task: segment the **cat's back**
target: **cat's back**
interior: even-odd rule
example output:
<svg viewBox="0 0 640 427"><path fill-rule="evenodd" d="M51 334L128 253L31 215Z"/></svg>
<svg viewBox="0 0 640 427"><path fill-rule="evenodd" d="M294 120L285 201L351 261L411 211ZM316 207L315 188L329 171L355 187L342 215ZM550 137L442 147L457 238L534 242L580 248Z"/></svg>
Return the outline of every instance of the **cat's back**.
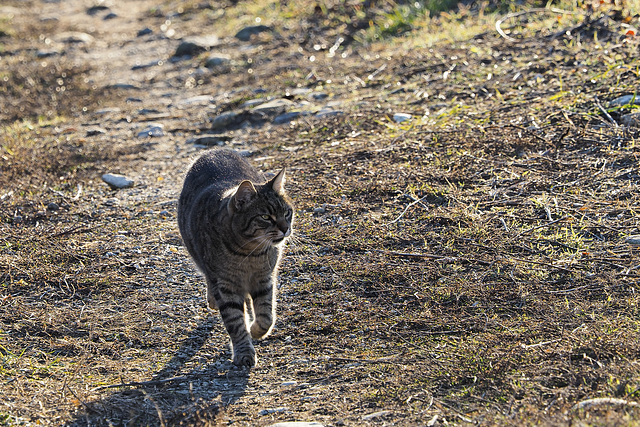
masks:
<svg viewBox="0 0 640 427"><path fill-rule="evenodd" d="M250 180L254 182L262 180L262 176L242 157L235 151L228 149L215 149L207 152L200 156L191 166L185 178L183 193L186 191L196 191L212 186L220 191L223 191L236 185L245 180Z"/></svg>

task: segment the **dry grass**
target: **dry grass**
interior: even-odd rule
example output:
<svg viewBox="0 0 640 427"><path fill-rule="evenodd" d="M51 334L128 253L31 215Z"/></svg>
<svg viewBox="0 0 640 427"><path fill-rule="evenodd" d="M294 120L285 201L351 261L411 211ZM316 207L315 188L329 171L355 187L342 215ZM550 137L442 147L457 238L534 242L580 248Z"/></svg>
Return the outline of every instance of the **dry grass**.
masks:
<svg viewBox="0 0 640 427"><path fill-rule="evenodd" d="M625 35L626 23L612 13L563 35L534 24L513 43L487 29L454 46L444 43L400 52L376 43L365 52L345 46L346 57L324 55L296 39L300 27L291 29L292 39L257 40L258 49L239 55L253 64L238 62L230 73L202 80L189 94L228 91L216 99L218 111L235 110L259 86L280 97L288 87L302 86L327 92L345 113L325 120L303 118L289 124L229 132L231 140L251 149L256 165L268 171L287 163L289 188L298 209L297 232L282 266L278 325L272 337L257 344L259 366L248 372L231 367L224 327L204 308L202 282L182 248L175 223L175 205L181 174L198 150L183 141L208 129L197 106L167 111L167 135L154 142L132 138L127 122L143 126L147 120L124 101L110 100L123 110L108 116L80 112L78 118L59 118L69 112L55 110L51 120L9 121L3 123L0 186L0 425L223 425L267 425L276 421L315 420L328 425L396 424L565 425L634 425L639 415L639 246L627 238L639 234L638 128L622 125L622 118L632 107L606 109L611 99L637 90L637 39ZM138 186L114 193L99 181L100 173L115 170L136 176ZM212 20L210 12L185 2L178 23ZM169 87L179 87L180 71L203 61L195 57L192 63L177 63L166 76ZM53 106L43 96L24 104L35 117ZM89 135L85 129L96 124L110 128L107 135ZM413 113L411 121L395 123L393 113ZM573 406L592 398L611 398L580 409ZM150 80L149 102L157 101L156 78ZM456 18L473 26L474 10L468 13Z"/></svg>

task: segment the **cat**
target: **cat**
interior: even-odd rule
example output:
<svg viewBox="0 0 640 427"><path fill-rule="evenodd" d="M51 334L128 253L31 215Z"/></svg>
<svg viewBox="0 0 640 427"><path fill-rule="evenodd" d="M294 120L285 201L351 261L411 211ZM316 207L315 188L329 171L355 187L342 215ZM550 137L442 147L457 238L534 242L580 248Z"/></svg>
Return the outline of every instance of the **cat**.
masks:
<svg viewBox="0 0 640 427"><path fill-rule="evenodd" d="M242 157L234 151L227 149L215 149L205 153L194 162L187 173L178 203L178 224L183 241L189 253L205 277L207 286L207 301L210 308L219 310L224 325L230 337L234 365L254 367L257 360L252 340L266 337L271 331L275 322L277 273L285 242L291 236L294 213L292 202L284 190L285 168L268 181Z"/></svg>

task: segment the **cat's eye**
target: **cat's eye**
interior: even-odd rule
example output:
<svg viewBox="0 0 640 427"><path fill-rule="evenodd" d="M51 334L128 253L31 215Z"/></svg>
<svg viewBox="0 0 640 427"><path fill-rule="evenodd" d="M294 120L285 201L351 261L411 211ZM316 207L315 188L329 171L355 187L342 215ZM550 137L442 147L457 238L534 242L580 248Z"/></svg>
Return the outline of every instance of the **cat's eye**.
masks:
<svg viewBox="0 0 640 427"><path fill-rule="evenodd" d="M271 221L271 216L266 214L262 214L264 215L260 215L260 218L267 221Z"/></svg>

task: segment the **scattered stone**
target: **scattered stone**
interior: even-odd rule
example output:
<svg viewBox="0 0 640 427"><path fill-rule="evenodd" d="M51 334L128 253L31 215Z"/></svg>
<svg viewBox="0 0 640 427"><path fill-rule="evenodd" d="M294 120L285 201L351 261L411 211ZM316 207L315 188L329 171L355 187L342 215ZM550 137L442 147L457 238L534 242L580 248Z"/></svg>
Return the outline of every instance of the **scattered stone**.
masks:
<svg viewBox="0 0 640 427"><path fill-rule="evenodd" d="M108 11L109 9L110 8L104 5L95 5L88 8L86 13L92 16L104 11Z"/></svg>
<svg viewBox="0 0 640 427"><path fill-rule="evenodd" d="M324 92L319 92L311 94L311 98L314 100L319 101L328 98L328 94Z"/></svg>
<svg viewBox="0 0 640 427"><path fill-rule="evenodd" d="M640 113L632 113L621 116L621 120L622 124L629 127L640 127Z"/></svg>
<svg viewBox="0 0 640 427"><path fill-rule="evenodd" d="M140 90L141 88L132 84L126 83L117 83L107 86L107 88L112 89L132 90Z"/></svg>
<svg viewBox="0 0 640 427"><path fill-rule="evenodd" d="M630 104L635 105L640 105L640 96L632 95L624 95L613 100L609 102L609 107L620 107L625 106Z"/></svg>
<svg viewBox="0 0 640 427"><path fill-rule="evenodd" d="M105 108L98 110L95 111L95 114L102 115L113 113L117 113L121 112L120 108L114 107L108 107L106 108Z"/></svg>
<svg viewBox="0 0 640 427"><path fill-rule="evenodd" d="M300 96L305 95L311 92L312 90L313 89L305 88L293 88L295 89L288 90L286 93L287 96Z"/></svg>
<svg viewBox="0 0 640 427"><path fill-rule="evenodd" d="M249 26L244 28L236 33L235 37L241 41L249 41L253 35L256 35L264 32L268 32L273 31L271 27L263 25L258 25L254 26Z"/></svg>
<svg viewBox="0 0 640 427"><path fill-rule="evenodd" d="M279 408L274 408L261 410L258 414L261 415L267 415L277 413L282 413L288 411L288 408L286 407L277 407Z"/></svg>
<svg viewBox="0 0 640 427"><path fill-rule="evenodd" d="M205 65L206 68L211 69L229 65L231 61L230 57L226 55L221 55L217 54L219 55L212 55L206 60Z"/></svg>
<svg viewBox="0 0 640 427"><path fill-rule="evenodd" d="M633 236L628 236L625 240L626 243L636 246L640 246L640 235L631 235Z"/></svg>
<svg viewBox="0 0 640 427"><path fill-rule="evenodd" d="M326 212L326 210L325 208L321 206L322 207L317 207L313 209L313 213L316 214L322 214Z"/></svg>
<svg viewBox="0 0 640 427"><path fill-rule="evenodd" d="M291 101L283 98L278 98L265 103L260 104L253 109L254 112L258 112L266 114L275 114L283 112L289 107L293 106L295 104Z"/></svg>
<svg viewBox="0 0 640 427"><path fill-rule="evenodd" d="M131 70L135 71L136 70L145 69L150 68L155 66L160 65L161 61L157 60L156 60L143 64L138 64L131 67Z"/></svg>
<svg viewBox="0 0 640 427"><path fill-rule="evenodd" d="M411 114L403 113L395 113L393 116L393 120L397 123L401 123L405 121L409 120L413 117L412 116Z"/></svg>
<svg viewBox="0 0 640 427"><path fill-rule="evenodd" d="M206 51L219 44L219 40L217 36L213 35L208 36L190 37L185 39L181 42L173 56L175 57L194 56Z"/></svg>
<svg viewBox="0 0 640 427"><path fill-rule="evenodd" d="M385 410L384 411L380 411L363 416L362 415L362 420L368 421L373 419L387 415L391 413L391 411Z"/></svg>
<svg viewBox="0 0 640 427"><path fill-rule="evenodd" d="M116 174L107 173L107 174L102 175L102 180L106 183L113 189L118 189L129 188L134 185L134 181L129 179L122 175Z"/></svg>
<svg viewBox="0 0 640 427"><path fill-rule="evenodd" d="M269 99L267 98L257 98L255 99L249 100L245 102L241 105L241 108L252 108L259 105L263 104L269 101Z"/></svg>
<svg viewBox="0 0 640 427"><path fill-rule="evenodd" d="M137 36L138 37L139 37L154 33L153 32L153 30L147 27L147 28L142 29L138 31Z"/></svg>
<svg viewBox="0 0 640 427"><path fill-rule="evenodd" d="M38 50L35 55L39 58L46 58L59 55L62 54L62 51L56 49L53 49L49 50Z"/></svg>
<svg viewBox="0 0 640 427"><path fill-rule="evenodd" d="M159 114L160 112L160 111L156 109L143 108L139 110L138 109L138 114L143 115Z"/></svg>
<svg viewBox="0 0 640 427"><path fill-rule="evenodd" d="M188 139L186 143L192 143L196 145L209 146L222 146L226 144L230 137L222 135L204 135Z"/></svg>
<svg viewBox="0 0 640 427"><path fill-rule="evenodd" d="M279 423L272 424L267 427L324 427L323 424L316 422L277 422Z"/></svg>
<svg viewBox="0 0 640 427"><path fill-rule="evenodd" d="M115 13L111 12L104 16L103 20L108 20L113 19L118 17L119 16Z"/></svg>
<svg viewBox="0 0 640 427"><path fill-rule="evenodd" d="M275 124L284 124L288 123L297 118L301 116L308 115L308 113L302 112L287 112L276 117L273 122Z"/></svg>
<svg viewBox="0 0 640 427"><path fill-rule="evenodd" d="M60 207L57 203L53 202L52 202L47 205L47 210L52 212L57 211L61 208Z"/></svg>
<svg viewBox="0 0 640 427"><path fill-rule="evenodd" d="M109 198L104 201L104 205L110 207L119 206L120 204L120 202L118 198L114 197L110 198Z"/></svg>
<svg viewBox="0 0 640 427"><path fill-rule="evenodd" d="M94 37L89 34L81 32L75 32L63 32L58 34L55 38L55 40L62 43L73 44L86 44L88 45L94 43Z"/></svg>
<svg viewBox="0 0 640 427"><path fill-rule="evenodd" d="M212 121L211 128L215 130L218 129L223 129L232 126L237 125L242 121L242 116L239 112L229 111L216 116Z"/></svg>
<svg viewBox="0 0 640 427"><path fill-rule="evenodd" d="M141 131L137 133L137 137L139 138L150 137L159 137L164 136L163 125L158 123L154 123L156 124L150 124L145 128Z"/></svg>
<svg viewBox="0 0 640 427"><path fill-rule="evenodd" d="M213 96L207 95L198 95L200 96L196 96L184 99L176 102L176 104L181 105L206 105L211 104L214 100Z"/></svg>
<svg viewBox="0 0 640 427"><path fill-rule="evenodd" d="M325 107L318 111L315 115L315 117L320 118L325 118L339 115L343 114L343 111L339 110L335 110L329 107Z"/></svg>
<svg viewBox="0 0 640 427"><path fill-rule="evenodd" d="M104 129L99 127L92 127L87 130L86 135L88 137L105 134L108 132Z"/></svg>

